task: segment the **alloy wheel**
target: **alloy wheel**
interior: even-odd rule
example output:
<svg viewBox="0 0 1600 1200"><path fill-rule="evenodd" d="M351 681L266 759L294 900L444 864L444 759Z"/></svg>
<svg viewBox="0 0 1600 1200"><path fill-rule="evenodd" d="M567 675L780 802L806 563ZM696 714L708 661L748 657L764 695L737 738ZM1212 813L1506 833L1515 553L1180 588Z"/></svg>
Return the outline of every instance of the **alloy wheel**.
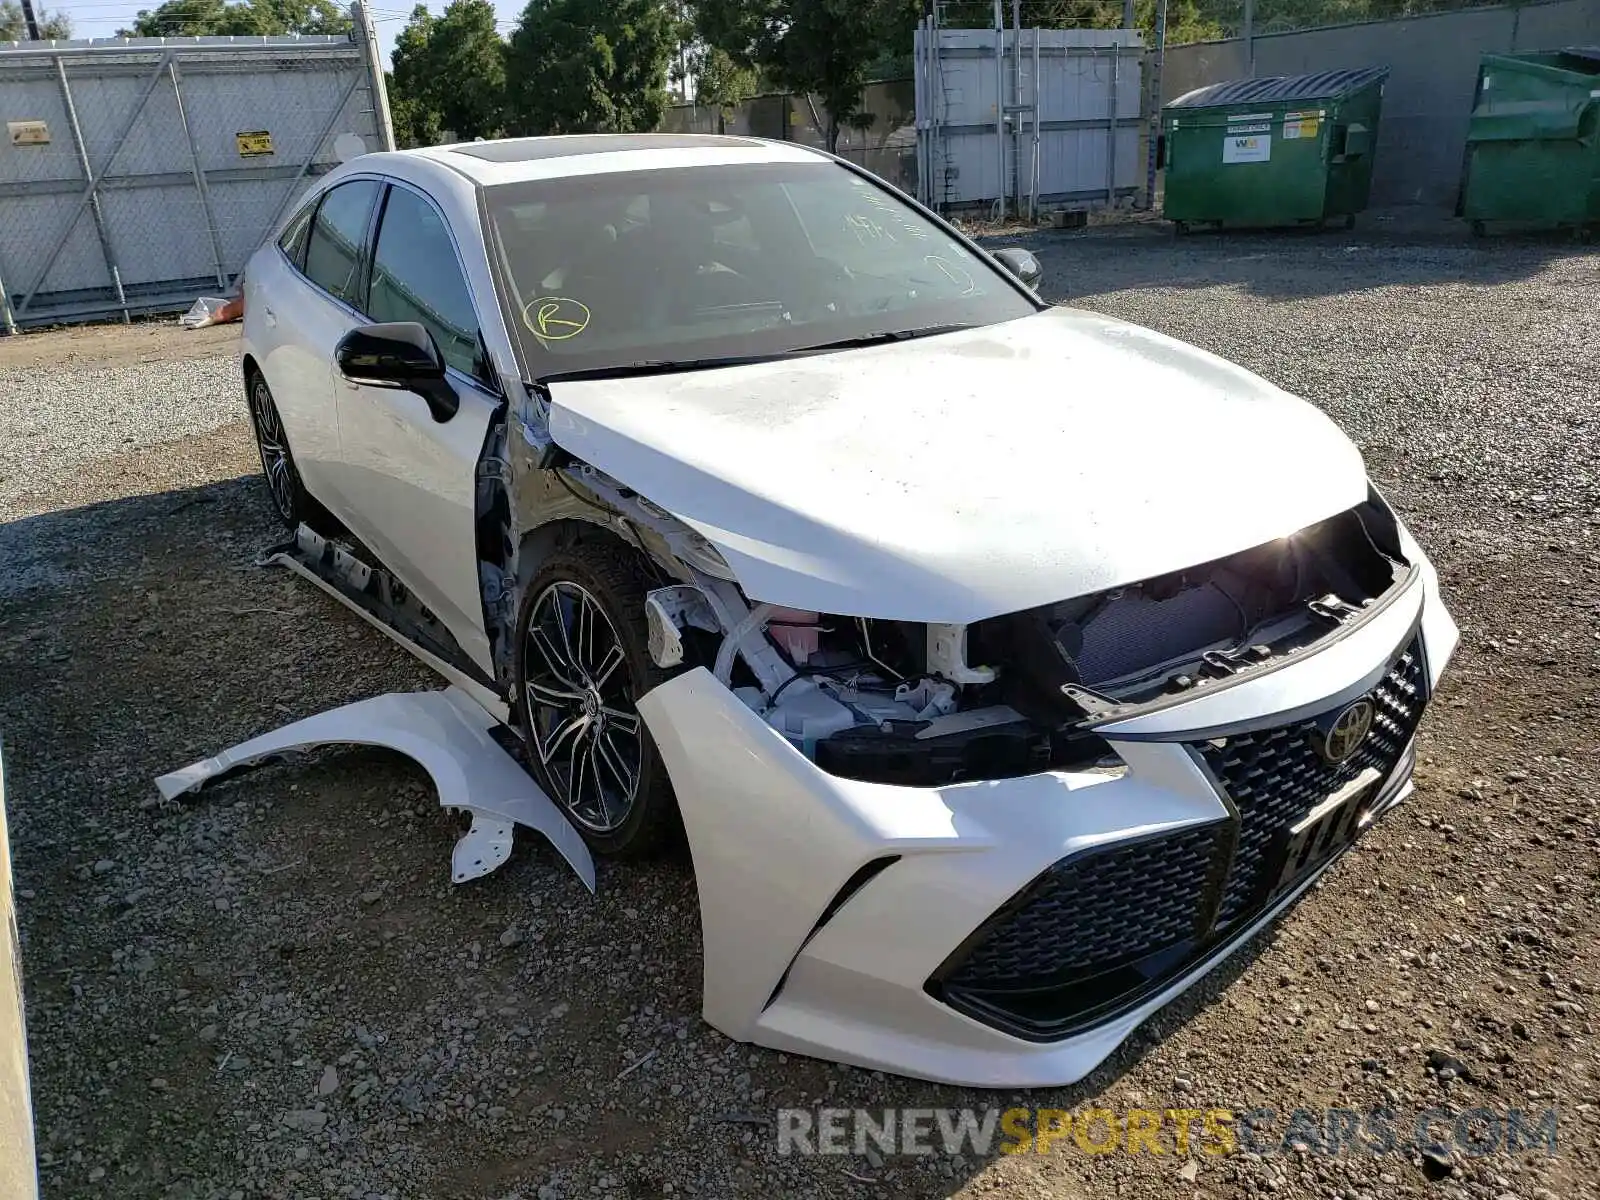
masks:
<svg viewBox="0 0 1600 1200"><path fill-rule="evenodd" d="M528 624L523 652L531 747L544 774L574 819L593 833L612 833L626 821L636 798L643 769L642 721L633 708L632 680L622 642L605 611L591 593L579 584L563 580L551 584L536 598Z"/></svg>
<svg viewBox="0 0 1600 1200"><path fill-rule="evenodd" d="M257 378L251 389L251 407L263 470L274 506L285 521L293 520L295 492L288 446L274 402L264 380Z"/></svg>

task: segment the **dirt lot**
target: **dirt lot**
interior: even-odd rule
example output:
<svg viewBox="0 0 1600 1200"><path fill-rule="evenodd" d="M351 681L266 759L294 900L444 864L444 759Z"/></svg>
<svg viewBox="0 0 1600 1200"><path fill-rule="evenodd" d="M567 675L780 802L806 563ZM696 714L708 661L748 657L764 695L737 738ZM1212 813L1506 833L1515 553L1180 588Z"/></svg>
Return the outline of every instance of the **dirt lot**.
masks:
<svg viewBox="0 0 1600 1200"><path fill-rule="evenodd" d="M278 533L270 523L236 384L229 333L139 327L0 338L0 710L16 855L44 1192L47 1197L455 1197L496 1200L591 1196L1207 1196L1543 1198L1597 1196L1600 703L1599 254L1564 243L1470 243L1450 232L1184 239L1139 226L1030 237L1047 266L1046 294L1155 326L1239 360L1325 407L1361 443L1373 473L1435 556L1464 639L1423 730L1418 790L1273 931L1146 1027L1082 1086L1020 1097L922 1085L730 1044L699 1021L697 903L685 864L602 868L597 899L531 838L499 875L456 890L446 880L452 830L420 769L376 751L332 751L249 775L180 807L157 807L151 777L284 721L380 691L431 685L411 660L306 585L251 565ZM1179 1154L1087 1155L1066 1141L1051 1156L781 1157L770 1124L779 1106L954 1108L1020 1102L1058 1108L1274 1108L1317 1107L1559 1110L1558 1154ZM1196 460L1195 480L1249 463Z"/></svg>

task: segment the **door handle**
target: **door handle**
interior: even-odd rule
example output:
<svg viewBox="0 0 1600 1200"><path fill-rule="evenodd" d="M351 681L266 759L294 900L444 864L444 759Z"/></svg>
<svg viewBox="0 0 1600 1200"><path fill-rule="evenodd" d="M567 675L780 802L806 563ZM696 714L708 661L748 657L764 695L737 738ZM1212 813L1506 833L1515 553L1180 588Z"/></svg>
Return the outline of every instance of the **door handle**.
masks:
<svg viewBox="0 0 1600 1200"><path fill-rule="evenodd" d="M270 327L276 327L277 323L276 317L270 306L263 307L263 315L267 325Z"/></svg>

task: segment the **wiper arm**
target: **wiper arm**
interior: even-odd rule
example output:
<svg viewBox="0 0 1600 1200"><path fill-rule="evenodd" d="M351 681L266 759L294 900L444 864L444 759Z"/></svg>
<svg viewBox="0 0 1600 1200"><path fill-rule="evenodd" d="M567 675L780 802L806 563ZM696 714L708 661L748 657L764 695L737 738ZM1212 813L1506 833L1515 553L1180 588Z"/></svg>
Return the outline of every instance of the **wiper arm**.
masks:
<svg viewBox="0 0 1600 1200"><path fill-rule="evenodd" d="M971 329L978 326L961 323L955 323L881 332L799 347L789 353L807 353L869 346L902 341Z"/></svg>
<svg viewBox="0 0 1600 1200"><path fill-rule="evenodd" d="M689 359L657 359L546 374L539 377L539 384L547 385L551 383L628 378L738 366L769 362L784 357L784 352L770 354L712 357Z"/></svg>

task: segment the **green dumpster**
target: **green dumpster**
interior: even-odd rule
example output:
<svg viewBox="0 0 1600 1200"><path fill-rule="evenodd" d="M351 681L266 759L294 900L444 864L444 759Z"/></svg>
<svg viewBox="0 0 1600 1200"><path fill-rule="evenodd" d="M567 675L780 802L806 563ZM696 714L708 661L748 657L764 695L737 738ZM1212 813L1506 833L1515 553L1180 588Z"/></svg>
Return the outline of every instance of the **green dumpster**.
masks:
<svg viewBox="0 0 1600 1200"><path fill-rule="evenodd" d="M1321 223L1340 217L1348 228L1367 205L1386 67L1225 82L1194 90L1168 103L1163 110L1165 181L1163 214L1183 231L1197 222L1253 228Z"/></svg>
<svg viewBox="0 0 1600 1200"><path fill-rule="evenodd" d="M1570 48L1562 51L1483 56L1469 128L1459 213L1473 222L1474 231L1480 233L1490 221L1548 228L1581 227L1600 222L1600 48Z"/></svg>

